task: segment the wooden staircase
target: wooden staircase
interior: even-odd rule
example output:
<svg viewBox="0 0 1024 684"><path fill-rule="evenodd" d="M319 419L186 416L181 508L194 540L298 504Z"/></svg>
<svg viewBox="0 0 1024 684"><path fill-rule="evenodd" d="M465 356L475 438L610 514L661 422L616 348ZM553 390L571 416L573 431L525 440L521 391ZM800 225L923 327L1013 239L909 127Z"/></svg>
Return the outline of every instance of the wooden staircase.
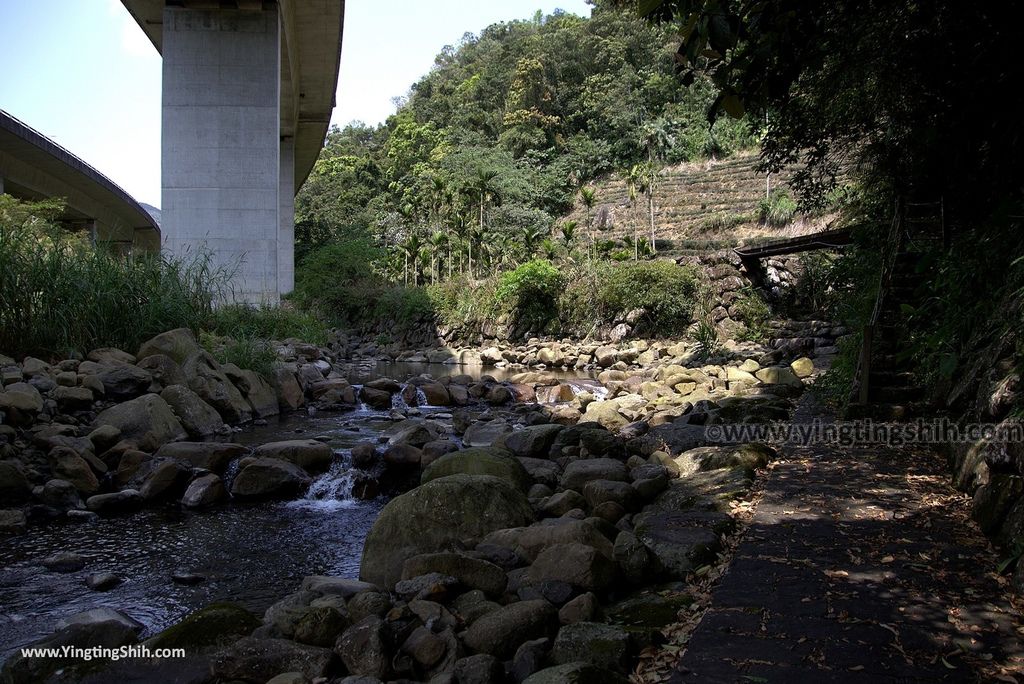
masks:
<svg viewBox="0 0 1024 684"><path fill-rule="evenodd" d="M868 324L864 327L862 346L850 404L847 411L848 417L896 421L911 418L926 402L926 389L914 375L906 344L908 334L904 305L914 306L917 302L925 276L921 266L925 252L948 244L942 200L935 202L898 202L883 256L883 266L874 309Z"/></svg>

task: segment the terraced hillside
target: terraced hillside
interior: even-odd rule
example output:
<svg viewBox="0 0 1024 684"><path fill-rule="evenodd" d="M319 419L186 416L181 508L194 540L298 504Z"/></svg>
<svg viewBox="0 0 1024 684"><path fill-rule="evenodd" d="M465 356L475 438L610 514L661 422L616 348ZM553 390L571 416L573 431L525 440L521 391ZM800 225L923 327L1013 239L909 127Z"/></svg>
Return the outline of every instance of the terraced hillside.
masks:
<svg viewBox="0 0 1024 684"><path fill-rule="evenodd" d="M655 218L659 252L738 246L762 239L800 235L820 230L831 217L807 217L798 214L785 226L772 226L761 221L760 205L766 194L766 174L755 171L758 156L754 153L742 153L727 159L686 164L667 168L660 175L655 194ZM621 176L616 175L594 183L598 202L591 213L598 239L632 239L635 225L641 237L650 237L647 197L642 194L631 204L627 184ZM787 187L793 172L792 167L785 172L772 175L769 180L771 190ZM585 208L579 203L569 218L577 220L583 233L587 224Z"/></svg>

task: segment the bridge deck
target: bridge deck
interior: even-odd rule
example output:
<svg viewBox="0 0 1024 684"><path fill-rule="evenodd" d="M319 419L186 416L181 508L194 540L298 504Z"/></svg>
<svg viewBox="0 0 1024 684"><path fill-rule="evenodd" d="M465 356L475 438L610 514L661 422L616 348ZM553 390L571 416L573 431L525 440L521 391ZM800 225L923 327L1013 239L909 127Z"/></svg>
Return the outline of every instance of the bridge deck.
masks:
<svg viewBox="0 0 1024 684"><path fill-rule="evenodd" d="M845 228L821 232L800 236L772 241L754 246L738 248L734 250L742 261L751 261L776 256L799 253L812 250L837 248L849 245L852 239L850 230Z"/></svg>

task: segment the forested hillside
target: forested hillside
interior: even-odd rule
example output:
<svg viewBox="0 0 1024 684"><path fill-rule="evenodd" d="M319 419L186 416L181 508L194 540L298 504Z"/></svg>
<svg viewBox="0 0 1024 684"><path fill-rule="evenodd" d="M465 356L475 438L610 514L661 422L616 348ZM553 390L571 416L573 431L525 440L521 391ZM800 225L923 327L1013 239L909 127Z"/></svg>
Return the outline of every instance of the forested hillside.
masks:
<svg viewBox="0 0 1024 684"><path fill-rule="evenodd" d="M589 19L562 13L493 25L441 51L432 70L414 85L394 116L377 128L356 124L331 132L320 160L297 200L297 250L302 294L303 257L341 241L360 251L381 278L411 285L471 273L479 277L513 267L538 255L559 259L578 249L585 253L593 232L585 219L565 223L557 220L575 207L603 202L588 183L613 171L628 180L636 208L646 207L659 190L659 173L664 167L698 159L722 158L756 143L755 132L745 120L708 123L706 113L715 96L709 81L686 89L674 73L673 52L679 40L672 29L654 25L601 0ZM649 243L646 237L639 247L627 239L613 246L621 255L643 256Z"/></svg>

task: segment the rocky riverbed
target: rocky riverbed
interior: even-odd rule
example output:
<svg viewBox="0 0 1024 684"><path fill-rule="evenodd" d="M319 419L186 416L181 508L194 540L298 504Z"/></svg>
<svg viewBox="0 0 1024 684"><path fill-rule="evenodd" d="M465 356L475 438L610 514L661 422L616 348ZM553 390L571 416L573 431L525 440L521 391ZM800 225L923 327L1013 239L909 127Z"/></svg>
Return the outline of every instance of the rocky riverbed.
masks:
<svg viewBox="0 0 1024 684"><path fill-rule="evenodd" d="M3 543L30 550L54 528L111 529L141 516L178 516L191 509L211 540L237 538L240 555L303 553L310 538L349 561L290 565L296 591L257 617L242 604L198 609L181 625L153 634L161 620L139 623L127 604L118 612L86 613L43 639L47 643L189 645L186 662L160 664L197 681L264 681L292 671L309 680L354 675L418 681L573 681L620 678L686 602L685 578L713 560L721 538L731 527L730 502L744 496L773 451L762 445L704 446L708 424L784 420L804 384L827 365L836 331L820 324L802 341L729 344L713 358L700 358L690 344L635 341L606 346L534 341L521 348L477 351L480 362L498 365L491 378L485 366L430 366L429 374L368 378L355 371L382 358L335 346L321 349L293 341L279 345L280 362L270 378L216 362L183 330L163 334L133 353L97 349L84 360L0 359L3 374L0 479L4 502L0 528L23 539ZM275 501L368 501L369 516L352 523L365 532L381 503L390 499L368 532L356 581L354 548L362 537L331 529L295 536ZM266 433L283 410L332 421L336 432ZM61 664L11 658L4 667L8 681L43 681ZM265 535L248 535L230 523L241 507L267 511L250 519ZM45 572L82 572L81 559L53 557ZM164 576L180 538L152 551ZM208 578L185 562L180 586ZM218 595L255 608L242 589ZM63 675L77 682L86 672L74 667ZM108 556L133 557L109 545ZM134 662L114 666L144 668L153 664Z"/></svg>

